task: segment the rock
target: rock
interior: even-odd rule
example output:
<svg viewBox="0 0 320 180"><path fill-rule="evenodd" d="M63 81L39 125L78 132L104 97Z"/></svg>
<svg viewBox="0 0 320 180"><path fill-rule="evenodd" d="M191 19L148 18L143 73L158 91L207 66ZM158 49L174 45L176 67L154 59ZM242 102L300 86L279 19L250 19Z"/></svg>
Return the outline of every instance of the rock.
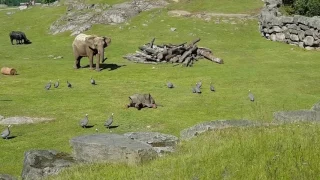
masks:
<svg viewBox="0 0 320 180"><path fill-rule="evenodd" d="M187 11L181 10L171 10L173 11L169 11L168 14L170 16L174 17L178 17L182 16L187 17L191 16L191 13Z"/></svg>
<svg viewBox="0 0 320 180"><path fill-rule="evenodd" d="M183 140L188 140L197 136L205 132L218 129L222 129L234 127L244 127L259 126L262 124L253 121L245 120L215 120L217 121L212 121L201 123L189 128L185 129L180 132L180 138Z"/></svg>
<svg viewBox="0 0 320 180"><path fill-rule="evenodd" d="M3 118L4 120L4 116L0 115L0 122Z"/></svg>
<svg viewBox="0 0 320 180"><path fill-rule="evenodd" d="M290 122L303 121L320 121L320 112L316 111L308 110L299 110L295 111L283 111L275 112L274 115L274 122L286 123Z"/></svg>
<svg viewBox="0 0 320 180"><path fill-rule="evenodd" d="M285 39L285 34L283 33L276 33L276 41L284 41Z"/></svg>
<svg viewBox="0 0 320 180"><path fill-rule="evenodd" d="M298 46L301 48L304 48L304 43L303 42L299 42Z"/></svg>
<svg viewBox="0 0 320 180"><path fill-rule="evenodd" d="M169 29L172 31L176 31L176 28L173 27Z"/></svg>
<svg viewBox="0 0 320 180"><path fill-rule="evenodd" d="M48 58L54 58L54 55L48 55Z"/></svg>
<svg viewBox="0 0 320 180"><path fill-rule="evenodd" d="M23 117L7 117L9 118L0 119L0 124L4 125L15 124L28 124L44 122L55 120L52 118L39 118Z"/></svg>
<svg viewBox="0 0 320 180"><path fill-rule="evenodd" d="M125 133L124 136L128 137L128 138L146 143L152 146L159 156L161 156L165 153L170 152L174 152L175 147L179 141L179 139L175 136L167 134L163 134L158 132L128 132L130 133Z"/></svg>
<svg viewBox="0 0 320 180"><path fill-rule="evenodd" d="M306 46L305 49L308 50L315 50L315 47Z"/></svg>
<svg viewBox="0 0 320 180"><path fill-rule="evenodd" d="M27 9L27 6L19 6L19 8L18 6L19 10L23 10Z"/></svg>
<svg viewBox="0 0 320 180"><path fill-rule="evenodd" d="M292 34L290 34L290 39L293 41L299 41L299 39L298 35Z"/></svg>
<svg viewBox="0 0 320 180"><path fill-rule="evenodd" d="M0 180L16 180L18 179L10 175L6 174L0 174Z"/></svg>
<svg viewBox="0 0 320 180"><path fill-rule="evenodd" d="M314 32L314 29L309 29L305 31L305 34L309 36L313 36Z"/></svg>
<svg viewBox="0 0 320 180"><path fill-rule="evenodd" d="M320 111L320 102L315 103L312 107L311 110L318 111Z"/></svg>
<svg viewBox="0 0 320 180"><path fill-rule="evenodd" d="M309 28L309 26L303 24L299 24L299 26L298 27L303 30L308 30Z"/></svg>
<svg viewBox="0 0 320 180"><path fill-rule="evenodd" d="M282 22L286 24L291 23L293 23L293 17L282 16L281 19Z"/></svg>
<svg viewBox="0 0 320 180"><path fill-rule="evenodd" d="M129 165L134 165L148 161L157 158L157 152L155 152L151 145L138 141L130 139L125 136L116 134L95 134L93 135L88 135L76 137L70 140L70 143L73 148L74 157L79 161L90 162L95 162L118 163L125 163Z"/></svg>
<svg viewBox="0 0 320 180"><path fill-rule="evenodd" d="M303 40L305 37L305 32L300 30L298 34L299 40L302 41L303 41Z"/></svg>
<svg viewBox="0 0 320 180"><path fill-rule="evenodd" d="M276 41L276 35L275 34L271 34L270 36L270 40L275 41Z"/></svg>
<svg viewBox="0 0 320 180"><path fill-rule="evenodd" d="M311 36L306 36L303 41L306 46L312 46L314 43L314 38Z"/></svg>
<svg viewBox="0 0 320 180"><path fill-rule="evenodd" d="M42 179L47 176L52 175L56 175L64 168L65 168L69 167L74 164L74 159L68 154L60 152L53 150L32 150L24 153L24 161L22 175L22 179L25 180L38 180Z"/></svg>
<svg viewBox="0 0 320 180"><path fill-rule="evenodd" d="M282 32L282 29L278 26L273 26L273 32Z"/></svg>
<svg viewBox="0 0 320 180"><path fill-rule="evenodd" d="M8 15L11 15L15 13L16 12L12 12L10 11L5 13Z"/></svg>

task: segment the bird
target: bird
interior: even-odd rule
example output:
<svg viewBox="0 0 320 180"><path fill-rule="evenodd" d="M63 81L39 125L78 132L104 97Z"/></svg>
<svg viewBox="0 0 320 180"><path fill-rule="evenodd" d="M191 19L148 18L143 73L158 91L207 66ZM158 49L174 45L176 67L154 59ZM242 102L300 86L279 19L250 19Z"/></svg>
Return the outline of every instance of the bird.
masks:
<svg viewBox="0 0 320 180"><path fill-rule="evenodd" d="M250 101L254 102L255 98L250 89L249 92L248 96L250 100Z"/></svg>
<svg viewBox="0 0 320 180"><path fill-rule="evenodd" d="M59 78L57 82L55 82L54 87L57 88L59 87Z"/></svg>
<svg viewBox="0 0 320 180"><path fill-rule="evenodd" d="M212 86L212 82L210 82L210 89L211 91L215 91L215 89L213 85Z"/></svg>
<svg viewBox="0 0 320 180"><path fill-rule="evenodd" d="M199 86L197 86L197 83L195 87L196 88L194 88L196 92L196 93L200 94L201 92L201 90Z"/></svg>
<svg viewBox="0 0 320 180"><path fill-rule="evenodd" d="M67 86L68 88L72 88L72 86L67 79Z"/></svg>
<svg viewBox="0 0 320 180"><path fill-rule="evenodd" d="M45 89L48 90L51 88L51 79L47 85L46 83Z"/></svg>
<svg viewBox="0 0 320 180"><path fill-rule="evenodd" d="M95 81L91 76L91 80L90 81L92 85L96 85Z"/></svg>
<svg viewBox="0 0 320 180"><path fill-rule="evenodd" d="M196 83L196 86L200 88L201 88L202 84L202 80L200 80L200 81Z"/></svg>
<svg viewBox="0 0 320 180"><path fill-rule="evenodd" d="M192 93L196 93L196 88L195 87L191 87L192 91Z"/></svg>
<svg viewBox="0 0 320 180"><path fill-rule="evenodd" d="M104 126L106 126L109 130L110 128L110 126L113 122L113 117L114 113L112 113L108 120L105 122Z"/></svg>
<svg viewBox="0 0 320 180"><path fill-rule="evenodd" d="M1 137L4 139L8 139L9 135L10 135L10 131L9 127L11 127L11 125L8 125L6 129L1 133Z"/></svg>
<svg viewBox="0 0 320 180"><path fill-rule="evenodd" d="M170 88L174 88L174 86L172 82L167 82L167 87Z"/></svg>
<svg viewBox="0 0 320 180"><path fill-rule="evenodd" d="M80 126L84 128L86 128L87 125L89 120L88 119L88 114L86 114L84 118L84 120L83 118L80 122Z"/></svg>

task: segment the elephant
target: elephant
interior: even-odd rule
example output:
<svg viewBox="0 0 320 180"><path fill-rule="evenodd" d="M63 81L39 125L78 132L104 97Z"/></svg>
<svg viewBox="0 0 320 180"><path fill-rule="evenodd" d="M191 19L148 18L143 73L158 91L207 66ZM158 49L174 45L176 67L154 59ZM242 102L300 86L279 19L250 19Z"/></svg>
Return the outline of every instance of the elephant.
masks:
<svg viewBox="0 0 320 180"><path fill-rule="evenodd" d="M11 42L12 46L13 45L13 41L14 39L16 40L16 44L31 44L31 41L28 39L27 38L24 32L18 31L12 31L9 35Z"/></svg>
<svg viewBox="0 0 320 180"><path fill-rule="evenodd" d="M97 55L96 64L96 70L98 71L102 70L100 68L100 60L102 64L104 61L104 49L108 46L109 46L111 42L111 38L106 37L102 37L95 35L88 35L82 33L78 35L77 35L74 40L72 44L75 61L74 64L74 68L78 70L81 66L80 65L80 61L82 57L88 57L89 61L90 69L93 69L93 56Z"/></svg>
<svg viewBox="0 0 320 180"><path fill-rule="evenodd" d="M138 109L139 111L142 108L146 107L151 108L157 108L157 104L156 104L154 99L153 98L150 94L135 94L129 97L129 99L130 103L126 105L127 108L132 107L134 107Z"/></svg>

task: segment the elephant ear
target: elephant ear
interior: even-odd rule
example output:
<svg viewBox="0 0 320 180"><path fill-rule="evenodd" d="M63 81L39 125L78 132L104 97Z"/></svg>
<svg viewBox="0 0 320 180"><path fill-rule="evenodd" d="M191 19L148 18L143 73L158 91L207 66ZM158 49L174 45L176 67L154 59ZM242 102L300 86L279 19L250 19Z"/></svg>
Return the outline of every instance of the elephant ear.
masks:
<svg viewBox="0 0 320 180"><path fill-rule="evenodd" d="M107 37L103 37L105 43L104 47L105 47L109 46L111 42L111 38Z"/></svg>
<svg viewBox="0 0 320 180"><path fill-rule="evenodd" d="M86 38L85 41L90 48L95 49L96 49L97 44L95 42L95 37L94 36L90 36Z"/></svg>

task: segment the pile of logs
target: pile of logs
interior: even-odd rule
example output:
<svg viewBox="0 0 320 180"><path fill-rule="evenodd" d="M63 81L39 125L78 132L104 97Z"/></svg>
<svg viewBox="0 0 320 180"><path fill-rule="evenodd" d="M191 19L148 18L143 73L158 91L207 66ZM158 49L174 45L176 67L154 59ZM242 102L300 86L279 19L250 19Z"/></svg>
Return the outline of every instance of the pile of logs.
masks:
<svg viewBox="0 0 320 180"><path fill-rule="evenodd" d="M166 63L170 62L171 63L178 63L184 65L182 66L191 67L193 63L199 59L205 58L214 62L221 64L223 64L223 60L214 56L211 50L207 48L203 47L199 47L195 44L200 41L200 37L189 44L187 42L176 45L172 44L154 45L155 38L153 38L151 42L139 47L140 51L136 51L136 53L132 54L128 54L122 58L124 58L137 63L146 63L151 64Z"/></svg>

